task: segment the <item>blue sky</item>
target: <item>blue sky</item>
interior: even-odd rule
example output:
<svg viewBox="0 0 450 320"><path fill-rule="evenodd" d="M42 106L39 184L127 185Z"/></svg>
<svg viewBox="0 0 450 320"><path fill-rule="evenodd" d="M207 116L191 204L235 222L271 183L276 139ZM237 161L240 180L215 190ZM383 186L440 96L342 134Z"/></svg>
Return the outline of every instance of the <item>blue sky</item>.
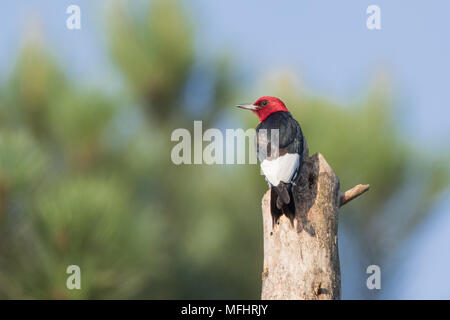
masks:
<svg viewBox="0 0 450 320"><path fill-rule="evenodd" d="M344 105L358 99L361 91L368 87L375 73L380 69L387 72L401 111L399 122L406 139L415 139L419 147L449 155L450 119L450 106L448 95L450 88L450 36L449 1L372 0L334 1L329 0L289 1L252 0L238 1L184 0L185 8L191 13L198 36L197 41L199 55L213 56L224 51L233 55L236 68L240 69L250 83L260 83L266 73L279 68L288 68L299 77L309 92L326 96ZM114 77L115 73L105 57L106 34L104 26L107 1L70 0L52 1L51 0L3 1L0 14L0 79L9 70L20 45L27 26L34 26L38 20L44 32L45 39L72 76L87 86L94 84L100 86ZM439 285L450 268L450 222L448 215L450 208L450 197L446 196L435 208L435 213L418 232L413 242L416 246L412 254L406 254L405 273L400 272L397 286L388 291L387 298L405 298L450 297L450 290ZM82 31L70 31L66 29L66 7L71 4L78 4L82 11ZM371 3L381 7L381 31L371 31L366 28L366 9ZM434 292L428 297L427 292Z"/></svg>

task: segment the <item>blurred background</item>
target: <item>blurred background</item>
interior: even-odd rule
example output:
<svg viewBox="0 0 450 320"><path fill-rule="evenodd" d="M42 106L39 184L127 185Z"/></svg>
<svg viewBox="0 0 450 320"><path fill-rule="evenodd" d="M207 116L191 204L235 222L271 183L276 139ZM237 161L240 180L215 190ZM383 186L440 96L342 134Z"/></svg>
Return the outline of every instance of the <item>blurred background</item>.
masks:
<svg viewBox="0 0 450 320"><path fill-rule="evenodd" d="M193 120L203 120L203 128L254 128L257 124L256 116L234 108L236 103L251 102L264 95L279 96L302 126L311 154L320 150L339 177L344 190L358 183L370 183L371 191L341 209L339 237L343 299L450 299L450 191L449 104L450 44L448 40L450 3L436 0L433 4L405 1L299 1L295 2L179 0L130 1L3 1L0 13L0 299L132 299L258 299L260 295L263 245L260 200L267 187L257 165L174 165L170 159L172 130L180 127L193 131ZM381 30L373 31L366 29L366 9L371 3L381 6ZM72 264L81 266L81 290L66 289L66 267ZM381 266L381 290L366 289L366 268L373 264ZM81 7L81 30L66 29L67 7L73 3Z"/></svg>

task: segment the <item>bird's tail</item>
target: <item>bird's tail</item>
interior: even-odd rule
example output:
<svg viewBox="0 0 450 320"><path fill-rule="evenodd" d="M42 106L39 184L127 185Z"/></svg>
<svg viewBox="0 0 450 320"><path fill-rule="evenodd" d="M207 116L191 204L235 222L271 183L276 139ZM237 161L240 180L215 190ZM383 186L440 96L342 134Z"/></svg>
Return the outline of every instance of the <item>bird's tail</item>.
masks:
<svg viewBox="0 0 450 320"><path fill-rule="evenodd" d="M272 186L272 200L275 205L276 206L272 205L272 209L275 209L277 212L276 216L280 216L284 213L288 218L293 219L295 216L295 206L293 197L292 192L292 187L290 183L279 182L281 183L277 186Z"/></svg>

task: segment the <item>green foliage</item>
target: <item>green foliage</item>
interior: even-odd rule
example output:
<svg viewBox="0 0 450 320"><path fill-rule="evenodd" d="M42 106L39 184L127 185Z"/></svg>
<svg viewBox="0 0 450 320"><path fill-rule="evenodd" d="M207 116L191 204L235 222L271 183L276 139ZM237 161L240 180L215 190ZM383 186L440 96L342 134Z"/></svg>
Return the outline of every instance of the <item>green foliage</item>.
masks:
<svg viewBox="0 0 450 320"><path fill-rule="evenodd" d="M0 182L4 188L15 192L26 191L28 187L38 182L39 178L41 178L46 165L46 156L35 144L34 140L26 131L22 130L18 132L3 130L0 135Z"/></svg>
<svg viewBox="0 0 450 320"><path fill-rule="evenodd" d="M152 1L149 10L134 15L118 4L110 11L110 53L116 66L123 74L125 87L111 97L102 91L77 89L42 46L32 42L23 48L7 81L0 91L0 298L192 298L259 298L262 252L260 200L267 186L257 166L175 166L170 160L170 136L173 129L180 127L192 128L193 115L185 98L186 90L192 83L191 74L200 63L205 80L212 84L208 92L198 92L206 99L202 117L204 129L218 121L229 121L222 108L232 105L241 83L235 81L229 57L216 57L199 63L194 53L194 33L190 21L176 0ZM393 120L393 107L384 91L377 87L352 107L344 108L322 98L298 95L295 88L276 90L302 125L312 153L320 150L340 177L343 190L359 183L371 183L371 192L346 207L343 220L354 224L358 239L373 249L362 254L382 259L428 214L437 196L448 183L448 166L424 155L401 139ZM66 289L66 267L72 264L81 266L82 290ZM388 206L411 183L419 194L409 206ZM247 127L254 127L257 119L236 110ZM391 229L390 236L376 232L382 228ZM404 223L391 223L396 215Z"/></svg>
<svg viewBox="0 0 450 320"><path fill-rule="evenodd" d="M167 117L175 106L177 95L184 85L193 61L193 50L192 31L184 13L175 0L158 0L152 2L148 15L130 16L123 7L117 5L113 8L112 19L115 23L111 25L112 35L111 53L113 57L129 81L132 89L145 101L146 108L151 109L153 116L157 116L159 121Z"/></svg>
<svg viewBox="0 0 450 320"><path fill-rule="evenodd" d="M68 87L62 70L54 63L54 59L43 50L40 43L36 40L30 40L22 50L18 58L13 72L6 87L2 113L4 117L4 124L25 126L36 135L46 135L49 125L46 121L48 109L48 106Z"/></svg>

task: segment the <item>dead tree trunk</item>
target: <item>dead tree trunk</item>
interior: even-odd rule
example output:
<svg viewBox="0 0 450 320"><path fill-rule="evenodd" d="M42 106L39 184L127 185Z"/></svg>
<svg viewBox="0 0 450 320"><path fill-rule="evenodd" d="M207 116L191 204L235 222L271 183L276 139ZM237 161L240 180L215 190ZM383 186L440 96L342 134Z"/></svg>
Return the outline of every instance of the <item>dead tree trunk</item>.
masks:
<svg viewBox="0 0 450 320"><path fill-rule="evenodd" d="M344 193L339 193L339 180L321 153L308 157L308 148L305 142L302 168L293 191L293 195L295 203L295 217L289 218L284 214L274 219L270 189L264 196L262 200L262 207L264 230L264 268L262 276L262 299L341 299L341 284L337 234L338 228L338 213L339 207L368 190L369 185L359 185Z"/></svg>

